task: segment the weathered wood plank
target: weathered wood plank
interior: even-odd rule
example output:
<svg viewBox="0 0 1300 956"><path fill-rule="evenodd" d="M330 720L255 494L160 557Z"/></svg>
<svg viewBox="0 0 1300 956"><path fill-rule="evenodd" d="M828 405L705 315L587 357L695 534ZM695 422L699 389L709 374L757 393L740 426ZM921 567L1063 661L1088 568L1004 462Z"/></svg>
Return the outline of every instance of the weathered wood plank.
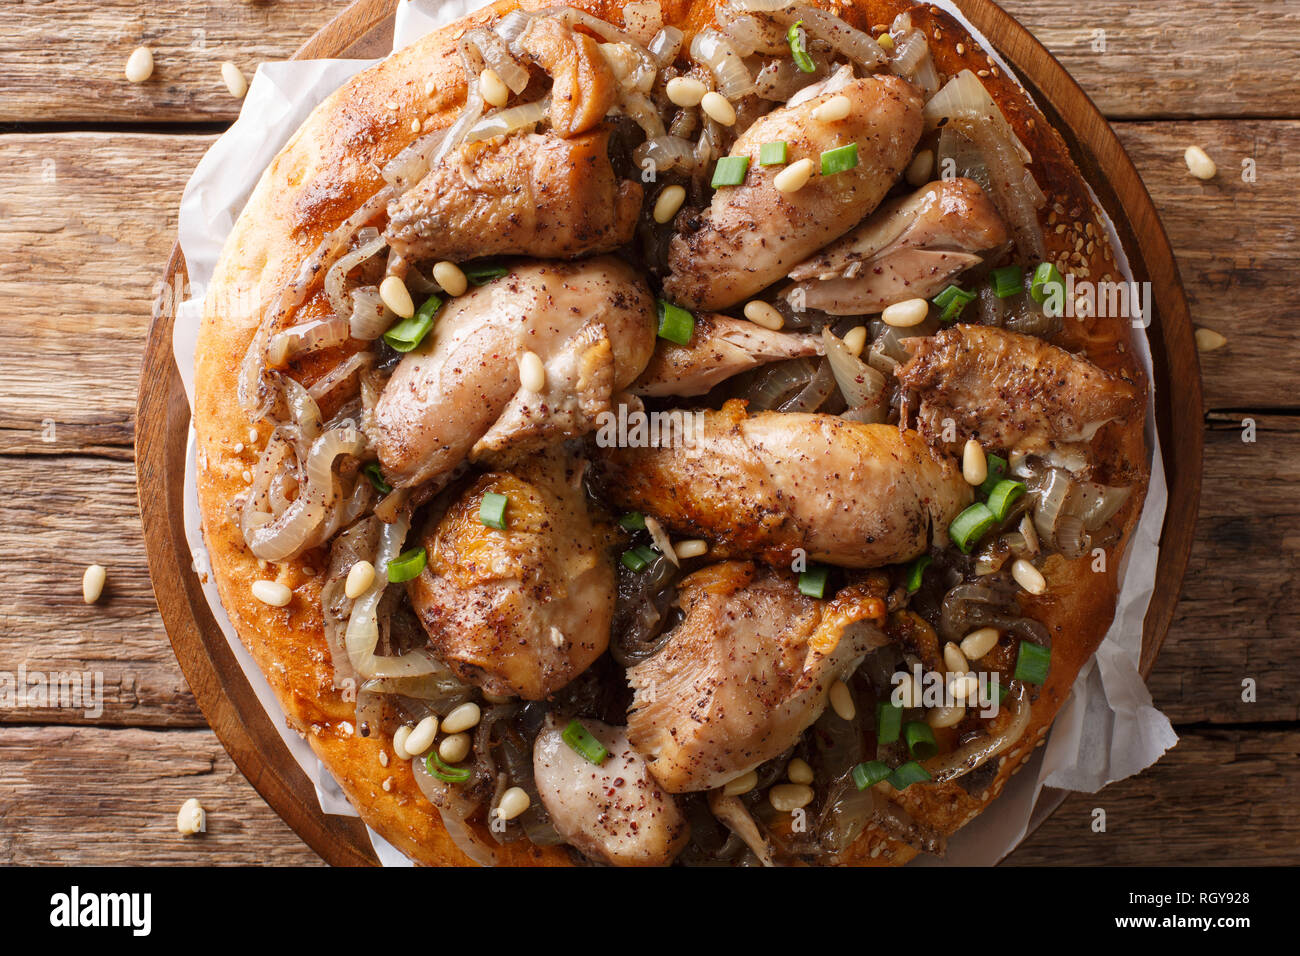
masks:
<svg viewBox="0 0 1300 956"><path fill-rule="evenodd" d="M261 799L230 760L213 733L207 729L163 732L128 729L44 727L0 727L0 841L0 864L320 865L320 860ZM176 814L182 803L193 796L207 809L207 833L186 838L176 830Z"/></svg>
<svg viewBox="0 0 1300 956"><path fill-rule="evenodd" d="M240 102L232 97L221 79L220 64L230 59L250 78L261 61L287 59L301 44L347 5L347 0L284 0L252 3L241 0L210 0L201 4L179 0L153 0L145 5L133 0L60 0L54 3L6 3L0 21L0 56L6 79L0 99L0 122L33 123L60 122L149 122L228 121L238 115ZM154 75L144 84L129 84L122 72L132 50L141 45L151 47L155 62Z"/></svg>

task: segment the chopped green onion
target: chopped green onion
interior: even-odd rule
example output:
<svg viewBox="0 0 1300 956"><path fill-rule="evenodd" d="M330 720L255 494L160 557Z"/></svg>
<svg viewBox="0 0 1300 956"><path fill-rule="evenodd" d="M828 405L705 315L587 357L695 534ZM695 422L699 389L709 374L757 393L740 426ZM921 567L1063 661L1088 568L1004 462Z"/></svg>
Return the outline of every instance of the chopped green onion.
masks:
<svg viewBox="0 0 1300 956"><path fill-rule="evenodd" d="M562 738L566 744L586 760L595 765L601 765L608 755L608 750L576 719L571 721L562 733Z"/></svg>
<svg viewBox="0 0 1300 956"><path fill-rule="evenodd" d="M873 760L857 764L852 770L852 777L857 789L864 790L889 777L892 772L888 766L880 761Z"/></svg>
<svg viewBox="0 0 1300 956"><path fill-rule="evenodd" d="M996 518L988 506L983 503L975 503L964 510L951 523L948 530L950 537L963 553L969 554L973 545L996 523Z"/></svg>
<svg viewBox="0 0 1300 956"><path fill-rule="evenodd" d="M1000 298L1008 298L1024 291L1024 272L1020 266L1012 265L992 270L991 276L991 284L995 294Z"/></svg>
<svg viewBox="0 0 1300 956"><path fill-rule="evenodd" d="M624 552L621 558L622 564L630 570L636 573L642 572L658 558L658 554L647 546L642 545Z"/></svg>
<svg viewBox="0 0 1300 956"><path fill-rule="evenodd" d="M660 298L658 302L658 336L681 345L689 344L694 331L695 320L692 313Z"/></svg>
<svg viewBox="0 0 1300 956"><path fill-rule="evenodd" d="M988 506L998 521L1005 520L1013 503L1026 492L1026 484L1019 482L1005 479L997 482L988 498Z"/></svg>
<svg viewBox="0 0 1300 956"><path fill-rule="evenodd" d="M1053 288L1059 288L1064 293L1065 280L1058 268L1052 263L1044 262L1037 267L1031 280L1030 293L1035 302L1041 304L1046 301Z"/></svg>
<svg viewBox="0 0 1300 956"><path fill-rule="evenodd" d="M622 516L619 520L619 524L625 529L631 531L646 530L647 525L644 515L640 512L633 511Z"/></svg>
<svg viewBox="0 0 1300 956"><path fill-rule="evenodd" d="M922 555L908 566L906 580L907 594L915 593L922 585L924 572L932 561L931 555Z"/></svg>
<svg viewBox="0 0 1300 956"><path fill-rule="evenodd" d="M787 163L787 141L775 141L761 144L759 155L759 164L763 166L780 165Z"/></svg>
<svg viewBox="0 0 1300 956"><path fill-rule="evenodd" d="M824 598L829 574L829 566L819 565L802 572L799 576L798 583L798 588L803 595L814 598Z"/></svg>
<svg viewBox="0 0 1300 956"><path fill-rule="evenodd" d="M472 775L471 770L467 768L458 768L450 766L439 757L436 747L425 757L425 768L430 775L445 782L454 783L468 782Z"/></svg>
<svg viewBox="0 0 1300 956"><path fill-rule="evenodd" d="M968 292L955 285L949 285L933 299L932 303L942 310L939 318L941 322L951 322L959 318L965 306L977 297L974 293Z"/></svg>
<svg viewBox="0 0 1300 956"><path fill-rule="evenodd" d="M856 142L821 152L821 167L823 176L829 176L850 170L858 166L858 147Z"/></svg>
<svg viewBox="0 0 1300 956"><path fill-rule="evenodd" d="M983 497L988 498L996 486L1008 473L1008 464L1007 460L996 454L991 453L986 456L987 470L988 475L985 481L980 487L979 492Z"/></svg>
<svg viewBox="0 0 1300 956"><path fill-rule="evenodd" d="M913 756L919 760L923 760L933 756L939 751L931 728L927 723L918 721L907 722L904 730L904 734L909 750Z"/></svg>
<svg viewBox="0 0 1300 956"><path fill-rule="evenodd" d="M900 791L915 783L925 782L932 779L931 775L917 761L909 761L898 768L888 777L888 782L896 789Z"/></svg>
<svg viewBox="0 0 1300 956"><path fill-rule="evenodd" d="M750 160L748 156L726 156L720 158L716 164L711 184L714 189L724 186L734 186L742 184L746 176Z"/></svg>
<svg viewBox="0 0 1300 956"><path fill-rule="evenodd" d="M1045 682L1050 668L1051 650L1027 641L1021 641L1014 673L1014 678L1023 682L1040 685Z"/></svg>
<svg viewBox="0 0 1300 956"><path fill-rule="evenodd" d="M877 741L881 744L892 744L899 739L902 723L903 708L887 700L882 702L878 710L877 733Z"/></svg>
<svg viewBox="0 0 1300 956"><path fill-rule="evenodd" d="M378 462L371 462L362 467L362 471L370 481L373 487L381 494L388 494L393 490L391 485L387 483L384 477L380 466Z"/></svg>
<svg viewBox="0 0 1300 956"><path fill-rule="evenodd" d="M804 20L797 20L788 28L787 37L793 59L800 71L806 73L814 73L817 67L807 52L805 45L805 35L801 28Z"/></svg>
<svg viewBox="0 0 1300 956"><path fill-rule="evenodd" d="M484 495L481 501L479 519L483 525L499 530L506 530L505 510L509 500L507 496L489 492Z"/></svg>
<svg viewBox="0 0 1300 956"><path fill-rule="evenodd" d="M505 266L495 262L490 261L474 265L462 266L462 271L469 282L475 286L482 286L493 280L507 275L509 271Z"/></svg>
<svg viewBox="0 0 1300 956"><path fill-rule="evenodd" d="M433 326L436 314L444 302L438 296L431 296L410 318L399 321L383 334L384 341L398 352L410 352L419 346Z"/></svg>
<svg viewBox="0 0 1300 956"><path fill-rule="evenodd" d="M387 568L388 580L392 583L400 583L412 580L418 576L427 564L427 557L426 550L422 547L406 551L390 562Z"/></svg>

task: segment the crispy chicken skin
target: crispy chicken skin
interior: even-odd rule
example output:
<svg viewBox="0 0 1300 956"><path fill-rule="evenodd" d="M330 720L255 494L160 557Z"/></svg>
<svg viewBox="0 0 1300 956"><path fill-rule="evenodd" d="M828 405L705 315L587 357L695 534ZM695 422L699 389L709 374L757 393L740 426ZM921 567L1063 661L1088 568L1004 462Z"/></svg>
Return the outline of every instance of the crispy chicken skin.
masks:
<svg viewBox="0 0 1300 956"><path fill-rule="evenodd" d="M668 297L688 308L725 309L747 298L786 275L793 266L857 224L879 204L908 161L922 131L922 100L914 88L902 79L890 76L851 80L841 89L819 94L798 105L780 107L753 123L736 141L730 155L750 157L745 183L717 190L709 208L671 241L668 261L671 272L664 284ZM782 193L772 184L781 167L759 165L759 148L764 142L785 141L791 162L810 157L816 168L810 181L795 193ZM858 145L858 166L830 176L820 175L820 153L852 142ZM812 119L813 109L840 94L851 100L850 116L830 123Z"/></svg>
<svg viewBox="0 0 1300 956"><path fill-rule="evenodd" d="M630 389L634 394L653 397L670 395L683 396L702 395L727 378L769 362L819 354L823 351L821 339L814 335L768 330L751 322L716 313L700 313L696 318L693 336L685 346L666 339L659 339L654 354L646 368Z"/></svg>
<svg viewBox="0 0 1300 956"><path fill-rule="evenodd" d="M950 418L957 425L955 446L974 436L986 447L1041 454L1088 442L1104 423L1128 417L1139 409L1139 390L1088 361L1035 337L992 327L960 324L930 337L904 340L913 353L911 359L895 371L902 385L919 396L918 429L932 446L943 447L943 421Z"/></svg>
<svg viewBox="0 0 1300 956"><path fill-rule="evenodd" d="M849 567L866 568L910 560L934 544L947 545L947 525L972 499L972 492L952 463L934 456L917 433L892 426L860 424L832 415L764 412L747 417L741 401L731 401L718 412L706 412L700 439L666 448L611 448L599 450L597 476L605 495L618 506L650 513L675 534L712 539L716 555L760 558L787 567L799 548L811 559Z"/></svg>
<svg viewBox="0 0 1300 956"><path fill-rule="evenodd" d="M463 679L489 693L539 700L558 690L589 666L608 647L616 583L602 539L589 516L581 478L586 464L556 449L528 460L511 473L495 472L482 475L441 515L430 521L420 537L429 559L421 575L407 585L411 602L439 657ZM485 494L507 495L506 529L486 527L478 517Z"/></svg>
<svg viewBox="0 0 1300 956"><path fill-rule="evenodd" d="M534 262L517 264L508 275L447 302L423 345L403 358L382 392L367 427L388 481L405 488L449 472L468 457L473 461L508 463L564 438L582 435L619 390L625 389L644 368L654 349L654 304L645 282L632 268L609 256L574 263ZM540 356L548 374L543 393L521 387L517 365L524 350Z"/></svg>
<svg viewBox="0 0 1300 956"><path fill-rule="evenodd" d="M789 749L825 709L831 685L857 665L864 654L887 641L880 627L886 616L883 579L842 589L831 601L819 600L800 594L794 574L762 568L750 562L724 562L693 573L680 583L678 604L685 615L659 653L629 670L628 679L636 694L629 710L629 737L637 751L644 755L655 778L671 793L714 789Z"/></svg>
<svg viewBox="0 0 1300 956"><path fill-rule="evenodd" d="M599 128L568 139L552 134L520 133L462 145L431 170L421 182L389 205L389 223L384 232L393 249L408 260L424 259L462 261L484 256L521 254L542 258L569 258L610 251L632 240L642 199L641 184L616 178L607 155L608 129Z"/></svg>
<svg viewBox="0 0 1300 956"><path fill-rule="evenodd" d="M553 132L568 139L585 132L597 125L614 105L618 88L618 81L593 37L575 32L555 17L534 17L519 38L519 47L526 56L552 77L549 117Z"/></svg>
<svg viewBox="0 0 1300 956"><path fill-rule="evenodd" d="M801 295L804 307L839 315L876 314L889 304L914 297L928 298L940 291L953 276L981 262L984 255L1005 245L1010 237L999 211L977 183L966 178L931 183L913 194L884 205L863 224L790 271L794 283L781 294L789 301Z"/></svg>
<svg viewBox="0 0 1300 956"><path fill-rule="evenodd" d="M582 725L609 753L599 767L587 761L561 738L566 723L551 714L533 744L533 770L538 793L557 831L568 843L596 861L619 866L667 866L689 840L690 826L675 800L649 773L644 758L630 746L625 728L614 727L592 719L582 719Z"/></svg>

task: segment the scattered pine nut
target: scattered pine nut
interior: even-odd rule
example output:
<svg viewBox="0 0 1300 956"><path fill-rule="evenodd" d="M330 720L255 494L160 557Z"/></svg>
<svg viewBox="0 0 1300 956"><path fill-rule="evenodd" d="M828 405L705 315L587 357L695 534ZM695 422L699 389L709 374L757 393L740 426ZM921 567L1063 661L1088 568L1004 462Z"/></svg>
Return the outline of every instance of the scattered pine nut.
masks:
<svg viewBox="0 0 1300 956"><path fill-rule="evenodd" d="M779 191L785 193L793 193L803 188L811 178L814 168L812 160L808 158L803 158L782 169L773 179L773 185Z"/></svg>
<svg viewBox="0 0 1300 956"><path fill-rule="evenodd" d="M191 798L185 801L180 808L177 817L177 830L184 835L193 835L206 832L206 812L197 799Z"/></svg>
<svg viewBox="0 0 1300 956"><path fill-rule="evenodd" d="M787 778L791 783L808 785L814 781L814 772L810 765L804 760L800 758L793 758L787 766Z"/></svg>
<svg viewBox="0 0 1300 956"><path fill-rule="evenodd" d="M1012 566L1012 576L1023 589L1032 595L1040 595L1046 592L1046 582L1041 572L1025 559L1017 559Z"/></svg>
<svg viewBox="0 0 1300 956"><path fill-rule="evenodd" d="M1205 151L1200 146L1190 146L1185 150L1184 158L1187 166L1192 175L1201 180L1211 180L1217 173L1217 166Z"/></svg>
<svg viewBox="0 0 1300 956"><path fill-rule="evenodd" d="M519 358L518 362L520 381L521 386L524 390L536 393L542 392L546 385L546 371L541 359L537 354L531 351L524 351Z"/></svg>
<svg viewBox="0 0 1300 956"><path fill-rule="evenodd" d="M703 95L699 105L707 115L721 125L729 127L735 124L737 115L734 107L726 97L715 91L711 91Z"/></svg>
<svg viewBox="0 0 1300 956"><path fill-rule="evenodd" d="M143 83L151 77L154 69L154 60L151 50L147 47L142 46L135 49L130 55L126 63L124 72L127 80L132 83Z"/></svg>
<svg viewBox="0 0 1300 956"><path fill-rule="evenodd" d="M486 68L480 73L479 84L480 93L485 102L494 107L500 108L505 106L509 97L509 89L497 73L490 68Z"/></svg>
<svg viewBox="0 0 1300 956"><path fill-rule="evenodd" d="M680 209L686 196L684 187L677 185L670 185L661 191L654 205L653 216L656 223L665 224L672 220Z"/></svg>
<svg viewBox="0 0 1300 956"><path fill-rule="evenodd" d="M744 308L743 313L748 320L761 327L774 331L780 330L784 324L784 319L780 312L769 303L759 300L751 300Z"/></svg>
<svg viewBox="0 0 1300 956"><path fill-rule="evenodd" d="M83 575L83 599L86 604L92 604L97 602L101 596L106 580L106 570L102 565L94 564L87 567Z"/></svg>
<svg viewBox="0 0 1300 956"><path fill-rule="evenodd" d="M516 818L527 810L532 802L528 792L519 787L511 787L503 793L497 807L497 818L507 821Z"/></svg>
<svg viewBox="0 0 1300 956"><path fill-rule="evenodd" d="M460 732L445 737L438 746L438 752L440 759L447 763L452 764L460 762L468 756L471 745L471 740L468 733Z"/></svg>
<svg viewBox="0 0 1300 956"><path fill-rule="evenodd" d="M865 347L868 330L866 326L857 326L847 332L842 339L843 343L855 357L860 357Z"/></svg>
<svg viewBox="0 0 1300 956"><path fill-rule="evenodd" d="M433 268L433 278L443 290L453 297L457 297L465 293L468 287L468 280L464 273L455 263L448 261L439 261Z"/></svg>
<svg viewBox="0 0 1300 956"><path fill-rule="evenodd" d="M977 440L972 438L967 441L964 447L962 471L964 479L968 484L975 486L981 485L988 479L987 458L981 445Z"/></svg>
<svg viewBox="0 0 1300 956"><path fill-rule="evenodd" d="M673 551L679 559L684 559L698 557L704 555L708 550L708 543L702 539L690 539L674 543Z"/></svg>
<svg viewBox="0 0 1300 956"><path fill-rule="evenodd" d="M481 711L477 703L471 702L466 702L453 709L442 721L442 730L449 734L454 734L469 730L478 725L481 719Z"/></svg>
<svg viewBox="0 0 1300 956"><path fill-rule="evenodd" d="M882 320L888 325L901 328L912 327L921 323L927 318L929 311L929 302L922 298L913 298L889 305L882 312Z"/></svg>
<svg viewBox="0 0 1300 956"><path fill-rule="evenodd" d="M1227 344L1227 339L1216 331L1206 328L1198 328L1195 332L1196 345L1199 351L1206 352L1215 350Z"/></svg>
<svg viewBox="0 0 1300 956"><path fill-rule="evenodd" d="M366 560L360 560L350 567L345 584L345 594L348 599L355 600L369 590L375 579L375 570L373 564Z"/></svg>
<svg viewBox="0 0 1300 956"><path fill-rule="evenodd" d="M723 788L724 795L737 796L750 792L757 784L757 772L752 770L727 782Z"/></svg>
<svg viewBox="0 0 1300 956"><path fill-rule="evenodd" d="M385 305L394 313L401 318L411 318L414 314L414 303L404 282L399 276L390 275L385 277L380 286L380 296Z"/></svg>
<svg viewBox="0 0 1300 956"><path fill-rule="evenodd" d="M774 785L768 792L768 800L772 807L780 812L791 812L805 806L812 801L814 794L812 788L804 784L787 783Z"/></svg>
<svg viewBox="0 0 1300 956"><path fill-rule="evenodd" d="M703 98L708 91L704 83L694 77L675 77L666 83L666 92L669 99L674 105L684 108L690 108L700 105Z"/></svg>
<svg viewBox="0 0 1300 956"><path fill-rule="evenodd" d="M415 758L424 754L433 746L438 730L438 721L436 716L429 715L422 719L411 731L403 743L404 750Z"/></svg>
<svg viewBox="0 0 1300 956"><path fill-rule="evenodd" d="M847 119L852 110L852 104L849 98L842 94L838 94L823 102L813 109L811 115L814 120L825 123L836 122Z"/></svg>
<svg viewBox="0 0 1300 956"><path fill-rule="evenodd" d="M253 597L265 604L275 607L283 607L289 604L293 594L287 586L276 581L264 580L259 580L252 583L251 590Z"/></svg>
<svg viewBox="0 0 1300 956"><path fill-rule="evenodd" d="M832 684L829 694L830 705L837 716L846 721L852 721L856 716L856 705L851 692L844 680L837 680Z"/></svg>
<svg viewBox="0 0 1300 956"><path fill-rule="evenodd" d="M237 65L230 61L226 61L221 64L221 75L226 86L231 95L237 99L243 99L248 89L248 83L244 75Z"/></svg>

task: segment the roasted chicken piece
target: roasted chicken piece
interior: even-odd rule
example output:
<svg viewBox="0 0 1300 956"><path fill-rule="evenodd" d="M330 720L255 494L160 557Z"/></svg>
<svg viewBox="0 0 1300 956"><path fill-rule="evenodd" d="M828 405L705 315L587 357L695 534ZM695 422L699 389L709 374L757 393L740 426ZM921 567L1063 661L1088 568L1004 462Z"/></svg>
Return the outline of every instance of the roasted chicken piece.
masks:
<svg viewBox="0 0 1300 956"><path fill-rule="evenodd" d="M724 562L693 573L679 583L678 603L684 615L659 653L627 671L635 695L629 711L628 736L636 750L646 757L651 773L671 793L714 789L789 749L825 709L831 685L854 669L867 652L887 642L880 626L886 615L884 579L845 588L829 601L803 596L792 573L763 569L751 562Z"/></svg>
<svg viewBox="0 0 1300 956"><path fill-rule="evenodd" d="M731 401L718 412L705 412L701 438L666 448L601 448L597 473L606 496L618 506L653 514L670 532L714 540L713 554L762 558L786 566L802 548L809 559L850 567L868 568L913 559L933 544L945 546L949 521L972 501L972 490L949 460L935 457L918 434L889 425L860 424L832 415L765 412L746 417L742 401Z"/></svg>
<svg viewBox="0 0 1300 956"><path fill-rule="evenodd" d="M485 256L518 254L544 258L570 258L613 250L631 240L642 201L641 184L616 178L607 154L609 130L601 128L567 139L552 133L522 133L463 144L434 167L421 182L388 205L389 222L384 234L393 249L405 258L461 261Z"/></svg>
<svg viewBox="0 0 1300 956"><path fill-rule="evenodd" d="M647 285L633 269L610 256L573 263L539 262L517 264L508 275L446 303L422 346L404 357L384 388L367 427L389 483L407 487L450 472L468 456L472 461L509 462L564 438L580 435L593 427L594 418L643 370L654 349L654 304ZM546 383L540 394L521 386L517 361L526 350L539 355L546 370Z"/></svg>
<svg viewBox="0 0 1300 956"><path fill-rule="evenodd" d="M931 183L915 193L882 206L868 221L789 272L794 283L781 293L788 302L801 301L803 307L840 315L877 314L889 304L911 298L929 298L941 291L955 275L982 262L983 256L1006 245L1011 237L996 207L975 181L962 178Z"/></svg>
<svg viewBox="0 0 1300 956"><path fill-rule="evenodd" d="M615 727L587 718L579 722L609 753L599 766L591 763L565 742L562 736L566 723L549 714L535 741L533 752L534 778L538 793L558 833L572 846L597 861L619 866L667 866L687 843L690 832L689 823L675 801L649 773L644 758L630 746L625 728Z"/></svg>
<svg viewBox="0 0 1300 956"><path fill-rule="evenodd" d="M716 313L701 313L696 316L694 333L686 346L660 338L649 364L630 389L635 394L646 396L691 396L703 394L731 376L769 362L818 354L824 351L820 337L807 334L768 330L751 322Z"/></svg>
<svg viewBox="0 0 1300 956"><path fill-rule="evenodd" d="M744 183L717 189L708 210L691 221L670 243L668 262L671 272L663 286L668 297L687 307L722 310L744 300L787 274L795 265L857 224L879 204L908 161L922 130L922 99L908 82L890 75L828 83L826 90L794 106L781 107L757 120L736 140L730 155L750 158ZM789 162L810 159L815 167L811 180L796 192L780 192L773 181L784 167L759 165L760 145L785 140ZM821 174L821 153L857 143L857 166L831 175ZM848 117L826 123L811 116L818 106L839 95L850 100Z"/></svg>
<svg viewBox="0 0 1300 956"><path fill-rule="evenodd" d="M1079 357L1032 336L986 326L958 325L930 337L903 340L913 357L895 371L901 384L919 396L918 429L932 446L954 449L973 437L987 448L1039 454L1057 452L1076 457L1081 444L1089 442L1102 424L1127 417L1140 409L1139 389ZM955 422L955 441L944 442L944 420Z"/></svg>
<svg viewBox="0 0 1300 956"><path fill-rule="evenodd" d="M464 681L480 686L486 693L540 700L557 691L589 666L608 646L615 596L615 577L602 539L589 516L582 480L585 463L555 449L521 463L513 472L491 472L480 477L441 515L435 515L420 536L428 557L424 571L407 585L411 603L439 657ZM506 495L505 529L490 528L480 520L480 509L487 494Z"/></svg>
<svg viewBox="0 0 1300 956"><path fill-rule="evenodd" d="M591 37L574 31L555 17L533 17L518 39L519 50L552 77L549 113L551 128L559 136L569 138L583 133L597 125L614 105L618 89L618 81L600 49L599 43Z"/></svg>

